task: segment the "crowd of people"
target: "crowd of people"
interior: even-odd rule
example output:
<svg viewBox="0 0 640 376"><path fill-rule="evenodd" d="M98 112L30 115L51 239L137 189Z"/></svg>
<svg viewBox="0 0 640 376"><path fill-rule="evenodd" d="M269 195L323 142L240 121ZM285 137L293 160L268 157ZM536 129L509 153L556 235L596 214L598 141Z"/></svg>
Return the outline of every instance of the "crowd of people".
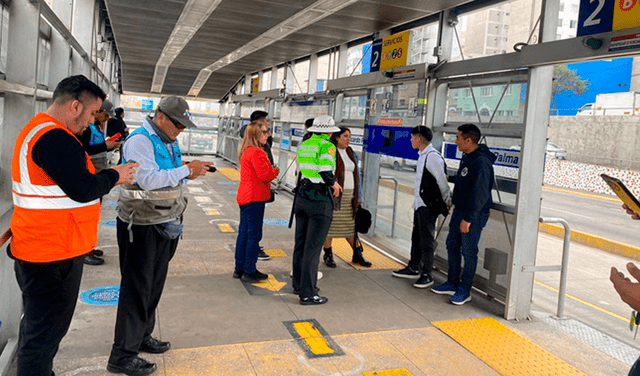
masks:
<svg viewBox="0 0 640 376"><path fill-rule="evenodd" d="M11 221L13 238L6 252L15 260L16 279L22 292L24 314L21 321L17 361L17 376L51 376L55 353L71 322L78 296L84 264L97 265L105 263L96 247L101 197L120 184L116 225L121 277L114 341L107 365L109 372L136 375L152 374L158 366L140 357L139 352L162 353L172 348L170 343L152 337L157 310L171 261L177 249L187 203L181 185L205 175L214 162L195 160L183 163L177 137L187 128L196 128L190 117L188 102L177 96L162 97L153 116L148 116L141 127L130 133L122 118L123 109L115 109L101 88L80 74L63 79L55 89L51 107L35 116L21 131L16 141L12 165L14 211ZM427 126L415 126L411 131L411 144L419 156L415 175L410 259L406 267L392 272L393 277L415 280L413 286L449 296L451 304L460 305L470 301L481 233L489 218L496 156L480 141L481 132L473 123L458 126L455 142L463 155L451 193L444 158L431 144L433 133ZM328 303L328 298L320 295L317 284L320 257L328 268L337 267L332 248L333 238L345 238L353 251L351 263L370 268L357 234L355 219L361 207L362 178L357 157L350 145L351 130L336 126L334 118L324 115L306 121L307 131L297 151L298 178L291 212L296 221L292 265L292 287L302 306ZM260 245L266 203L274 201L271 183L281 173L273 162L268 112L256 111L242 130L238 156L241 179L236 197L240 212L233 277L246 282L256 282L269 278L256 267L258 259L269 259ZM435 286L432 274L436 239L436 222L439 216L447 217L453 206L446 243L449 268L446 282ZM635 310L640 311L640 284L631 281L621 272L612 267L610 278L622 299ZM110 168L107 152L120 147L120 163ZM633 277L640 280L640 270L632 263L626 267ZM640 215L624 207L636 220ZM640 365L635 365L631 372L639 372Z"/></svg>

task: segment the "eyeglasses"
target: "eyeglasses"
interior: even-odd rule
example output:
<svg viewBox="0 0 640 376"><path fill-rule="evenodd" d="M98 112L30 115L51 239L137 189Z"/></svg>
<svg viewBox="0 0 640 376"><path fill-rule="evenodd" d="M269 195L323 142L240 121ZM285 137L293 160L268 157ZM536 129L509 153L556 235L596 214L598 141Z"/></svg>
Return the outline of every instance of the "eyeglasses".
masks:
<svg viewBox="0 0 640 376"><path fill-rule="evenodd" d="M269 133L268 129L267 131L261 131L262 134L266 135L270 134Z"/></svg>
<svg viewBox="0 0 640 376"><path fill-rule="evenodd" d="M177 129L182 130L186 128L187 127L178 122L173 119L165 113L165 115Z"/></svg>

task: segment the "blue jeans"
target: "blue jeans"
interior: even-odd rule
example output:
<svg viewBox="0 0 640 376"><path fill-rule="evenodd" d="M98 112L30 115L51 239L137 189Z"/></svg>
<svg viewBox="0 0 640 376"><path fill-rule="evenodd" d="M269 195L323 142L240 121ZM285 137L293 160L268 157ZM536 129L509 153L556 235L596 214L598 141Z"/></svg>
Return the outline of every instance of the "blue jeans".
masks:
<svg viewBox="0 0 640 376"><path fill-rule="evenodd" d="M259 243L262 238L262 230L265 208L265 202L252 202L240 206L240 221L236 243L235 256L235 269L249 274L256 272L256 264L259 252Z"/></svg>
<svg viewBox="0 0 640 376"><path fill-rule="evenodd" d="M477 265L478 245L482 231L488 221L489 213L481 213L476 222L472 222L468 233L462 233L460 230L460 224L463 219L463 214L459 211L454 209L449 226L449 232L446 243L448 254L448 263L449 267L448 274L448 282L469 292L473 283ZM464 256L464 269L461 268L462 260Z"/></svg>

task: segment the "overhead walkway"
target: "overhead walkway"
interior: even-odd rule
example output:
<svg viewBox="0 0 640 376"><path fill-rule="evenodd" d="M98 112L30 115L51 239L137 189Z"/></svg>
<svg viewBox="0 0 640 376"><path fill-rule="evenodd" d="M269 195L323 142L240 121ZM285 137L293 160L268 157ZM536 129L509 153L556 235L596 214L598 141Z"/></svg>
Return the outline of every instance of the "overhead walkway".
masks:
<svg viewBox="0 0 640 376"><path fill-rule="evenodd" d="M170 267L169 276L157 314L156 337L172 342L172 349L163 355L140 354L158 365L157 375L396 375L626 375L630 365L589 345L560 329L564 322L551 318L554 312L537 313L529 320L514 322L501 319L502 309L479 293L474 293L472 301L460 307L447 302L448 297L413 288L410 281L391 277L391 269L401 266L402 255L388 256L367 245L364 256L375 263L371 269L356 268L350 264L350 254L345 243L336 241L337 269L320 268L324 275L318 285L330 302L320 306L301 306L292 291L289 276L294 232L286 226L291 206L291 196L278 194L275 201L266 206L263 244L272 258L258 263L259 270L270 274L269 280L259 284L245 283L232 278L235 241L239 212L235 199L239 176L231 166L217 158L219 172L187 185L189 204L185 217L186 231ZM105 265L85 267L80 300L69 332L61 344L54 366L57 376L88 375L109 375L105 368L113 339L119 271L115 231L115 203L118 193L117 187L104 199L99 230L99 248L105 251ZM442 281L444 276L436 272L436 281ZM556 247L547 240L542 247ZM594 335L604 335L592 329ZM11 368L8 375L16 375Z"/></svg>

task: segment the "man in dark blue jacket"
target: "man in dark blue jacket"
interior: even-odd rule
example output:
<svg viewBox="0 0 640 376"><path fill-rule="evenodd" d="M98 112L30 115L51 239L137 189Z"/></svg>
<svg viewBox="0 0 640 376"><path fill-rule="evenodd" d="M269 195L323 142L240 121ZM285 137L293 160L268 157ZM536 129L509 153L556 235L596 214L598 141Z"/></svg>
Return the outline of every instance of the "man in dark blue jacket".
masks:
<svg viewBox="0 0 640 376"><path fill-rule="evenodd" d="M447 283L432 287L432 291L439 294L452 295L450 302L457 305L461 305L471 300L470 292L475 274L477 265L478 245L482 230L488 221L490 208L492 204L491 190L494 182L494 174L493 165L496 157L485 144L478 145L482 132L473 124L463 124L458 129L455 142L459 150L465 153L461 161L456 177L452 200L454 208L449 227L449 234L446 241L449 268ZM460 266L464 256L464 269Z"/></svg>

